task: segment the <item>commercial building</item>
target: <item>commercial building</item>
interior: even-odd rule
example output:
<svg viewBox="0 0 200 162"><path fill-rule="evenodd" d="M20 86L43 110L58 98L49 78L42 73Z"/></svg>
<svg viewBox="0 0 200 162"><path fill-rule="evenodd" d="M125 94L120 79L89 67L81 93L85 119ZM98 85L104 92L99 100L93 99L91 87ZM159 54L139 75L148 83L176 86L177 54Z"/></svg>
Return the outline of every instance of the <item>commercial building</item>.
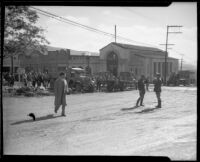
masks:
<svg viewBox="0 0 200 162"><path fill-rule="evenodd" d="M152 80L157 72L159 72L163 78L165 71L165 51L160 50L160 49L141 46L137 46L128 44L115 43L111 43L101 49L100 50L100 59L101 65L100 70L103 71L109 71L113 73L115 75L119 75L121 71L122 72L132 72L135 76L137 78L141 76L142 74L148 77ZM167 57L167 79L172 72L178 73L178 59L170 57Z"/></svg>
<svg viewBox="0 0 200 162"><path fill-rule="evenodd" d="M91 73L95 75L101 72L110 72L117 77L122 72L130 72L137 78L142 74L149 77L151 81L158 71L164 77L165 69L165 51L155 48L146 47L127 44L115 43L113 42L100 49L100 53L91 52L83 51L77 51L69 49L56 48L52 47L48 47L48 53L44 54L37 52L33 52L26 56L20 55L14 59L14 63L15 73L18 67L26 68L26 71L32 70L37 71L47 71L53 75L58 75L58 72L66 69L66 67L79 67L83 68L90 67L91 69ZM169 57L167 59L167 78L173 72L178 73L178 59ZM4 71L9 69L10 65L10 60L4 60L3 68L4 66Z"/></svg>

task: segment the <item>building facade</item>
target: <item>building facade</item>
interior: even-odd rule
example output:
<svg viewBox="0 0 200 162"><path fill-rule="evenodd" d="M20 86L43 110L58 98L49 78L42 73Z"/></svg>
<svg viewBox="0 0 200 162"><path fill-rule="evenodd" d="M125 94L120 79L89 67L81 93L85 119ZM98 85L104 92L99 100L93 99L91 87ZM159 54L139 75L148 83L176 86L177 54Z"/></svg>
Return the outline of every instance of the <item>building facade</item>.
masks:
<svg viewBox="0 0 200 162"><path fill-rule="evenodd" d="M67 49L56 48L52 48L48 47L48 54L42 54L38 52L33 52L27 56L21 55L17 57L14 61L14 66L16 70L18 66L26 69L26 71L33 70L39 72L47 71L54 76L58 75L59 71L64 71L68 67L79 67L85 69L90 66L91 72L94 75L100 72L111 72L114 76L119 76L121 72L130 72L138 79L142 74L148 77L152 80L157 72L159 72L163 78L165 71L165 52L159 49L155 48L146 47L127 44L115 43L113 42L104 47L100 49L100 53L89 52L85 51L78 51ZM178 59L167 57L167 79L172 72L178 73ZM3 66L5 67L9 67L10 60L8 60Z"/></svg>
<svg viewBox="0 0 200 162"><path fill-rule="evenodd" d="M140 46L136 46L127 44L113 43L111 43L106 46L101 49L100 48L100 53L101 71L109 71L113 73L115 75L119 75L121 71L122 72L132 72L137 79L143 74L144 75L152 80L157 72L159 72L160 73L162 77L164 77L165 71L165 52L159 49ZM167 78L169 77L172 72L178 73L178 59L167 57L167 68L166 73Z"/></svg>

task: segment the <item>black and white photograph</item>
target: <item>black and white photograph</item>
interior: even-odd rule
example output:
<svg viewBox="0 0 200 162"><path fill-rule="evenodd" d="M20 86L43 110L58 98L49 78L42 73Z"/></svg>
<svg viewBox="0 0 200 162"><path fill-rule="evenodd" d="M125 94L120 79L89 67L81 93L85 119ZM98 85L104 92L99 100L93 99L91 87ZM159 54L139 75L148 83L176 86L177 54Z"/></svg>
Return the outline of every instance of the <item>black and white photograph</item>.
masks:
<svg viewBox="0 0 200 162"><path fill-rule="evenodd" d="M65 156L74 155L133 156L147 156L166 157L172 160L197 160L197 2L173 2L168 6L104 6L30 5L4 5L4 11L3 51L1 55L2 63L2 115L3 155L60 155Z"/></svg>

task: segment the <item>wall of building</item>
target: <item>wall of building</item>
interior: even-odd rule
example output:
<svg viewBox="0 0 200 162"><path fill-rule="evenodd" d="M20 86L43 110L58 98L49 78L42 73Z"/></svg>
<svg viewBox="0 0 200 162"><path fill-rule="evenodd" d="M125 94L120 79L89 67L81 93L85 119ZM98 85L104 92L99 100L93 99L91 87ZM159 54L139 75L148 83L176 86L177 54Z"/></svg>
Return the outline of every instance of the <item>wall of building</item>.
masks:
<svg viewBox="0 0 200 162"><path fill-rule="evenodd" d="M48 51L48 55L44 55L36 52L31 54L31 56L21 56L14 61L14 65L18 67L22 67L32 69L35 71L42 71L47 70L54 75L58 75L59 71L63 70L67 67L80 67L85 68L89 65L92 71L92 74L96 74L100 72L107 72L107 57L109 53L113 52L117 55L118 59L118 76L122 72L131 72L135 75L137 79L143 74L147 77L150 77L150 80L153 80L156 72L160 72L162 77L164 75L163 71L164 59L164 54L161 52L154 52L150 51L150 52L143 50L136 50L127 48L123 48L114 44L110 44L100 50L100 56L88 56L83 53L76 54L70 55L70 50ZM178 73L178 59L168 58L168 62L172 63L171 70L169 65L167 70L170 72L167 76L172 72ZM10 60L8 59L3 62L3 66L10 66Z"/></svg>
<svg viewBox="0 0 200 162"><path fill-rule="evenodd" d="M3 67L2 71L5 72L9 72L11 68L11 57L3 59ZM17 68L21 65L18 64L20 63L18 57L19 56L14 56L13 59L13 67L15 74L17 72Z"/></svg>
<svg viewBox="0 0 200 162"><path fill-rule="evenodd" d="M22 67L26 69L27 70L33 70L37 72L40 72L47 71L54 76L58 76L59 72L60 71L64 71L66 67L69 63L69 53L63 50L59 50L61 51L48 51L48 54L46 55L41 54L36 52L31 54L30 56L22 56L18 59L20 59L20 67Z"/></svg>
<svg viewBox="0 0 200 162"><path fill-rule="evenodd" d="M145 75L146 77L150 77L151 82L153 80L155 75L158 71L163 77L164 75L163 69L165 54L161 51L151 51L139 50L122 48L113 44L110 44L100 50L100 60L104 62L104 64L101 64L101 68L100 66L101 71L106 71L107 69L106 60L109 53L113 52L117 54L119 60L118 65L118 74L121 72L132 72L137 79L142 75ZM178 59L168 58L168 62L170 62L168 66L168 73L167 77L169 76L171 72L178 72ZM154 62L156 66L154 70ZM171 70L170 67L170 63L171 65ZM160 68L157 67L160 66Z"/></svg>
<svg viewBox="0 0 200 162"><path fill-rule="evenodd" d="M88 66L88 64L91 69L92 74L95 74L99 72L100 71L99 69L100 65L99 56L83 56L85 55L81 56L77 55L75 56L71 56L69 62L69 67L80 67L85 69Z"/></svg>
<svg viewBox="0 0 200 162"><path fill-rule="evenodd" d="M129 65L128 67L129 60L129 56L128 52L129 52L128 50L124 50L123 48L116 46L112 44L111 44L109 45L104 48L100 50L100 67L99 67L101 72L106 72L107 70L107 58L108 54L112 53L110 52L115 52L113 53L117 54L118 60L118 76L120 72L125 72L129 71Z"/></svg>
<svg viewBox="0 0 200 162"><path fill-rule="evenodd" d="M151 66L152 64L151 68L152 74L151 73L151 78L155 77L155 75L157 72L161 74L161 78L162 76L164 79L165 69L165 60L164 56L163 58L159 57L161 58L153 58L152 61ZM167 59L167 73L166 78L168 79L171 74L171 73L175 72L176 74L178 71L178 59L174 59L171 58Z"/></svg>

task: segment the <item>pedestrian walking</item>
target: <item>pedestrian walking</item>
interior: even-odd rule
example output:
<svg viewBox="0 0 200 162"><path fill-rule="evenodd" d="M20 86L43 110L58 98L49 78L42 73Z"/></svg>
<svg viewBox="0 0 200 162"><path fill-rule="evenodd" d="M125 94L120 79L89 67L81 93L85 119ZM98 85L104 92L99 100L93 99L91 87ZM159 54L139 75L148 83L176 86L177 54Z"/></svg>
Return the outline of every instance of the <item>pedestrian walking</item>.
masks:
<svg viewBox="0 0 200 162"><path fill-rule="evenodd" d="M156 108L161 108L161 97L160 99L161 91L162 81L159 73L156 74L156 79L153 81L154 85L154 91L156 94L157 100L158 102L158 106L157 104Z"/></svg>
<svg viewBox="0 0 200 162"><path fill-rule="evenodd" d="M136 105L137 108L139 103L140 101L140 106L144 106L143 103L143 101L145 93L145 83L144 85L145 76L143 75L141 75L141 77L138 81L138 87L137 85L138 88L140 97L138 99Z"/></svg>
<svg viewBox="0 0 200 162"><path fill-rule="evenodd" d="M58 79L55 81L54 85L55 101L54 100L55 108L55 112L56 114L58 110L61 105L62 105L62 111L61 115L63 116L67 116L65 114L65 106L67 105L66 102L66 93L69 93L68 85L66 80L65 77L66 79L66 74L62 72L61 72Z"/></svg>

